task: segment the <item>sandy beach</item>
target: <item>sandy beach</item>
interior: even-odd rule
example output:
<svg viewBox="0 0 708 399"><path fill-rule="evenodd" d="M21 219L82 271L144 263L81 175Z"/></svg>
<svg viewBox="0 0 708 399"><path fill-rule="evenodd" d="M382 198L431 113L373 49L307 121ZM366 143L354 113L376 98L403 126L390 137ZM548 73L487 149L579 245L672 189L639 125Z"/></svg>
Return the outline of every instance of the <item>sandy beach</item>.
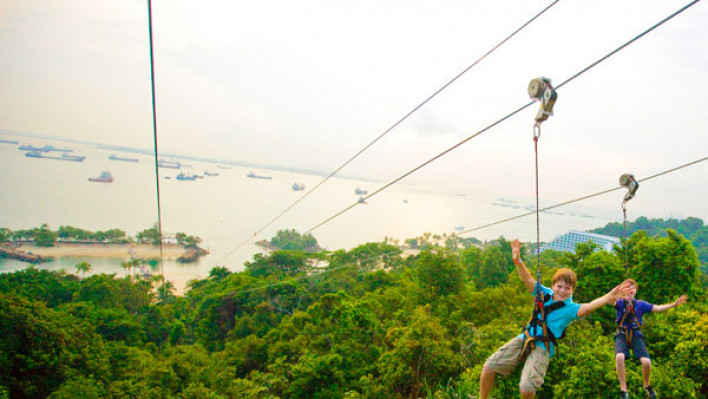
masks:
<svg viewBox="0 0 708 399"><path fill-rule="evenodd" d="M65 257L73 257L111 258L129 260L133 257L147 260L160 258L160 247L149 244L101 244L93 243L89 244L73 243L55 243L55 247L38 247L33 244L26 243L19 246L14 249L46 257L60 258ZM170 271L165 274L166 280L172 282L175 288L174 295L184 295L188 280L205 278L209 276L200 276L192 274ZM185 253L185 249L180 244L163 244L162 252L165 260L175 260ZM122 272L118 272L116 276L123 277Z"/></svg>
<svg viewBox="0 0 708 399"><path fill-rule="evenodd" d="M96 244L56 243L54 247L38 247L33 244L23 244L17 249L43 256L56 257L80 257L82 256L93 257L124 258L129 259L133 256L143 259L151 259L160 257L160 247L149 244ZM183 247L177 244L163 244L162 252L165 259L175 259L182 255L185 251Z"/></svg>

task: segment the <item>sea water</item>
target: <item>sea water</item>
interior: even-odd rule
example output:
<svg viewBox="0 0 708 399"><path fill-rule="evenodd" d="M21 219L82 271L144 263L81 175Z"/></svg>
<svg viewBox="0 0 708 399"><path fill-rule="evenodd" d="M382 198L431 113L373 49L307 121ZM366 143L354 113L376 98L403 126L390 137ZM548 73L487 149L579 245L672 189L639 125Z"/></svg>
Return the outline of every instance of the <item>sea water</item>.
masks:
<svg viewBox="0 0 708 399"><path fill-rule="evenodd" d="M54 231L64 224L92 231L119 228L132 237L158 222L158 187L162 231L166 234L181 232L200 237L209 254L188 265L166 260L163 265L165 276L183 280L204 277L215 265L239 272L254 255L265 251L255 242L270 239L280 229L294 229L301 233L310 231L321 247L331 250L350 249L368 242L380 242L386 237L397 238L400 243L427 232L442 236L492 223L529 212L533 199L503 199L499 193L450 192L432 188L398 183L360 203L354 189L368 190L369 195L387 183L336 177L332 177L306 197L301 198L323 180L323 176L231 165L229 169L222 169L215 163L176 159L185 165L180 170L160 168L157 180L154 156L108 150L94 145L31 140L18 137L19 144L51 145L73 149L72 155L86 156L84 163L26 157L17 145L0 143L0 226L15 230L36 228L45 223ZM602 226L611 220L597 212L576 207L575 211L563 209L543 214L543 241L572 229L583 230ZM529 241L535 240L536 218L532 215L463 235L489 241L502 235ZM126 259L61 257L36 267L75 272L75 265L84 260L92 264L92 273L125 273L119 264ZM0 258L0 271L7 272L27 267L27 263ZM110 171L115 179L112 183L89 182L87 178L98 176L104 170ZM181 172L204 176L193 181L179 181L175 176ZM108 160L111 154L128 158L137 158L139 163ZM291 186L297 182L306 186L305 191L294 191ZM251 172L272 178L264 179L246 177ZM351 206L349 210L319 226L323 222ZM220 174L206 177L205 171Z"/></svg>

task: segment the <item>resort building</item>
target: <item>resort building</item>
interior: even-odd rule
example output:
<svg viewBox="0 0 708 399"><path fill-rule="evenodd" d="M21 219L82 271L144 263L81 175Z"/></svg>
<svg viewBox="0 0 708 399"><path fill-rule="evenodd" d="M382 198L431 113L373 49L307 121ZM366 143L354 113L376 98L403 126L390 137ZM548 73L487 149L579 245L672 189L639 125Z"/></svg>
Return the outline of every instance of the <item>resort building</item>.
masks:
<svg viewBox="0 0 708 399"><path fill-rule="evenodd" d="M558 236L552 241L541 246L540 253L547 249L575 253L576 245L580 243L587 243L592 241L599 246L599 249L603 249L607 251L612 251L614 244L620 244L620 239L616 237L579 231L571 230L565 234Z"/></svg>

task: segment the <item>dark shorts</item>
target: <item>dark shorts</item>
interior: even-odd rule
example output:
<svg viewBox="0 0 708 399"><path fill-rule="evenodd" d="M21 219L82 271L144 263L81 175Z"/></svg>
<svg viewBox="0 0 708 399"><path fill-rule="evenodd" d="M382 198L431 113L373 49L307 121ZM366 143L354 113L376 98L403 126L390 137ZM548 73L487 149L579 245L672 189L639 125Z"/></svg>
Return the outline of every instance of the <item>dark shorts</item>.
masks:
<svg viewBox="0 0 708 399"><path fill-rule="evenodd" d="M635 334L632 338L631 349L634 355L638 360L644 357L650 359L643 336L640 336ZM615 346L615 354L624 353L625 359L629 358L630 345L628 345L626 337L624 333L618 333L614 336Z"/></svg>

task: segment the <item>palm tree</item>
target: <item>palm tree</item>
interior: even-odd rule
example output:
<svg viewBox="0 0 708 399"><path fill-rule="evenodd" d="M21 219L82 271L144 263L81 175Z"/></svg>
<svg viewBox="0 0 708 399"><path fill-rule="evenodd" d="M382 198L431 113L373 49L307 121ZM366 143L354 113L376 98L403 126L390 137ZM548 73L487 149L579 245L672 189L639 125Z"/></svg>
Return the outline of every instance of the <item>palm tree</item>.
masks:
<svg viewBox="0 0 708 399"><path fill-rule="evenodd" d="M141 260L139 259L131 259L133 260L122 262L121 261L121 265L132 277L133 273L133 269L139 267Z"/></svg>
<svg viewBox="0 0 708 399"><path fill-rule="evenodd" d="M174 296L172 292L175 290L174 284L170 281L164 281L164 283L157 288L158 296L158 301L164 303L170 303L174 300Z"/></svg>
<svg viewBox="0 0 708 399"><path fill-rule="evenodd" d="M91 265L88 263L84 261L75 266L77 270L77 272L82 272L82 278L84 278L86 272L90 272L92 269Z"/></svg>
<svg viewBox="0 0 708 399"><path fill-rule="evenodd" d="M132 267L133 266L131 261L123 261L125 262L121 262L121 267L125 270L126 274L126 276L128 275L130 270ZM131 272L130 274L132 274Z"/></svg>

